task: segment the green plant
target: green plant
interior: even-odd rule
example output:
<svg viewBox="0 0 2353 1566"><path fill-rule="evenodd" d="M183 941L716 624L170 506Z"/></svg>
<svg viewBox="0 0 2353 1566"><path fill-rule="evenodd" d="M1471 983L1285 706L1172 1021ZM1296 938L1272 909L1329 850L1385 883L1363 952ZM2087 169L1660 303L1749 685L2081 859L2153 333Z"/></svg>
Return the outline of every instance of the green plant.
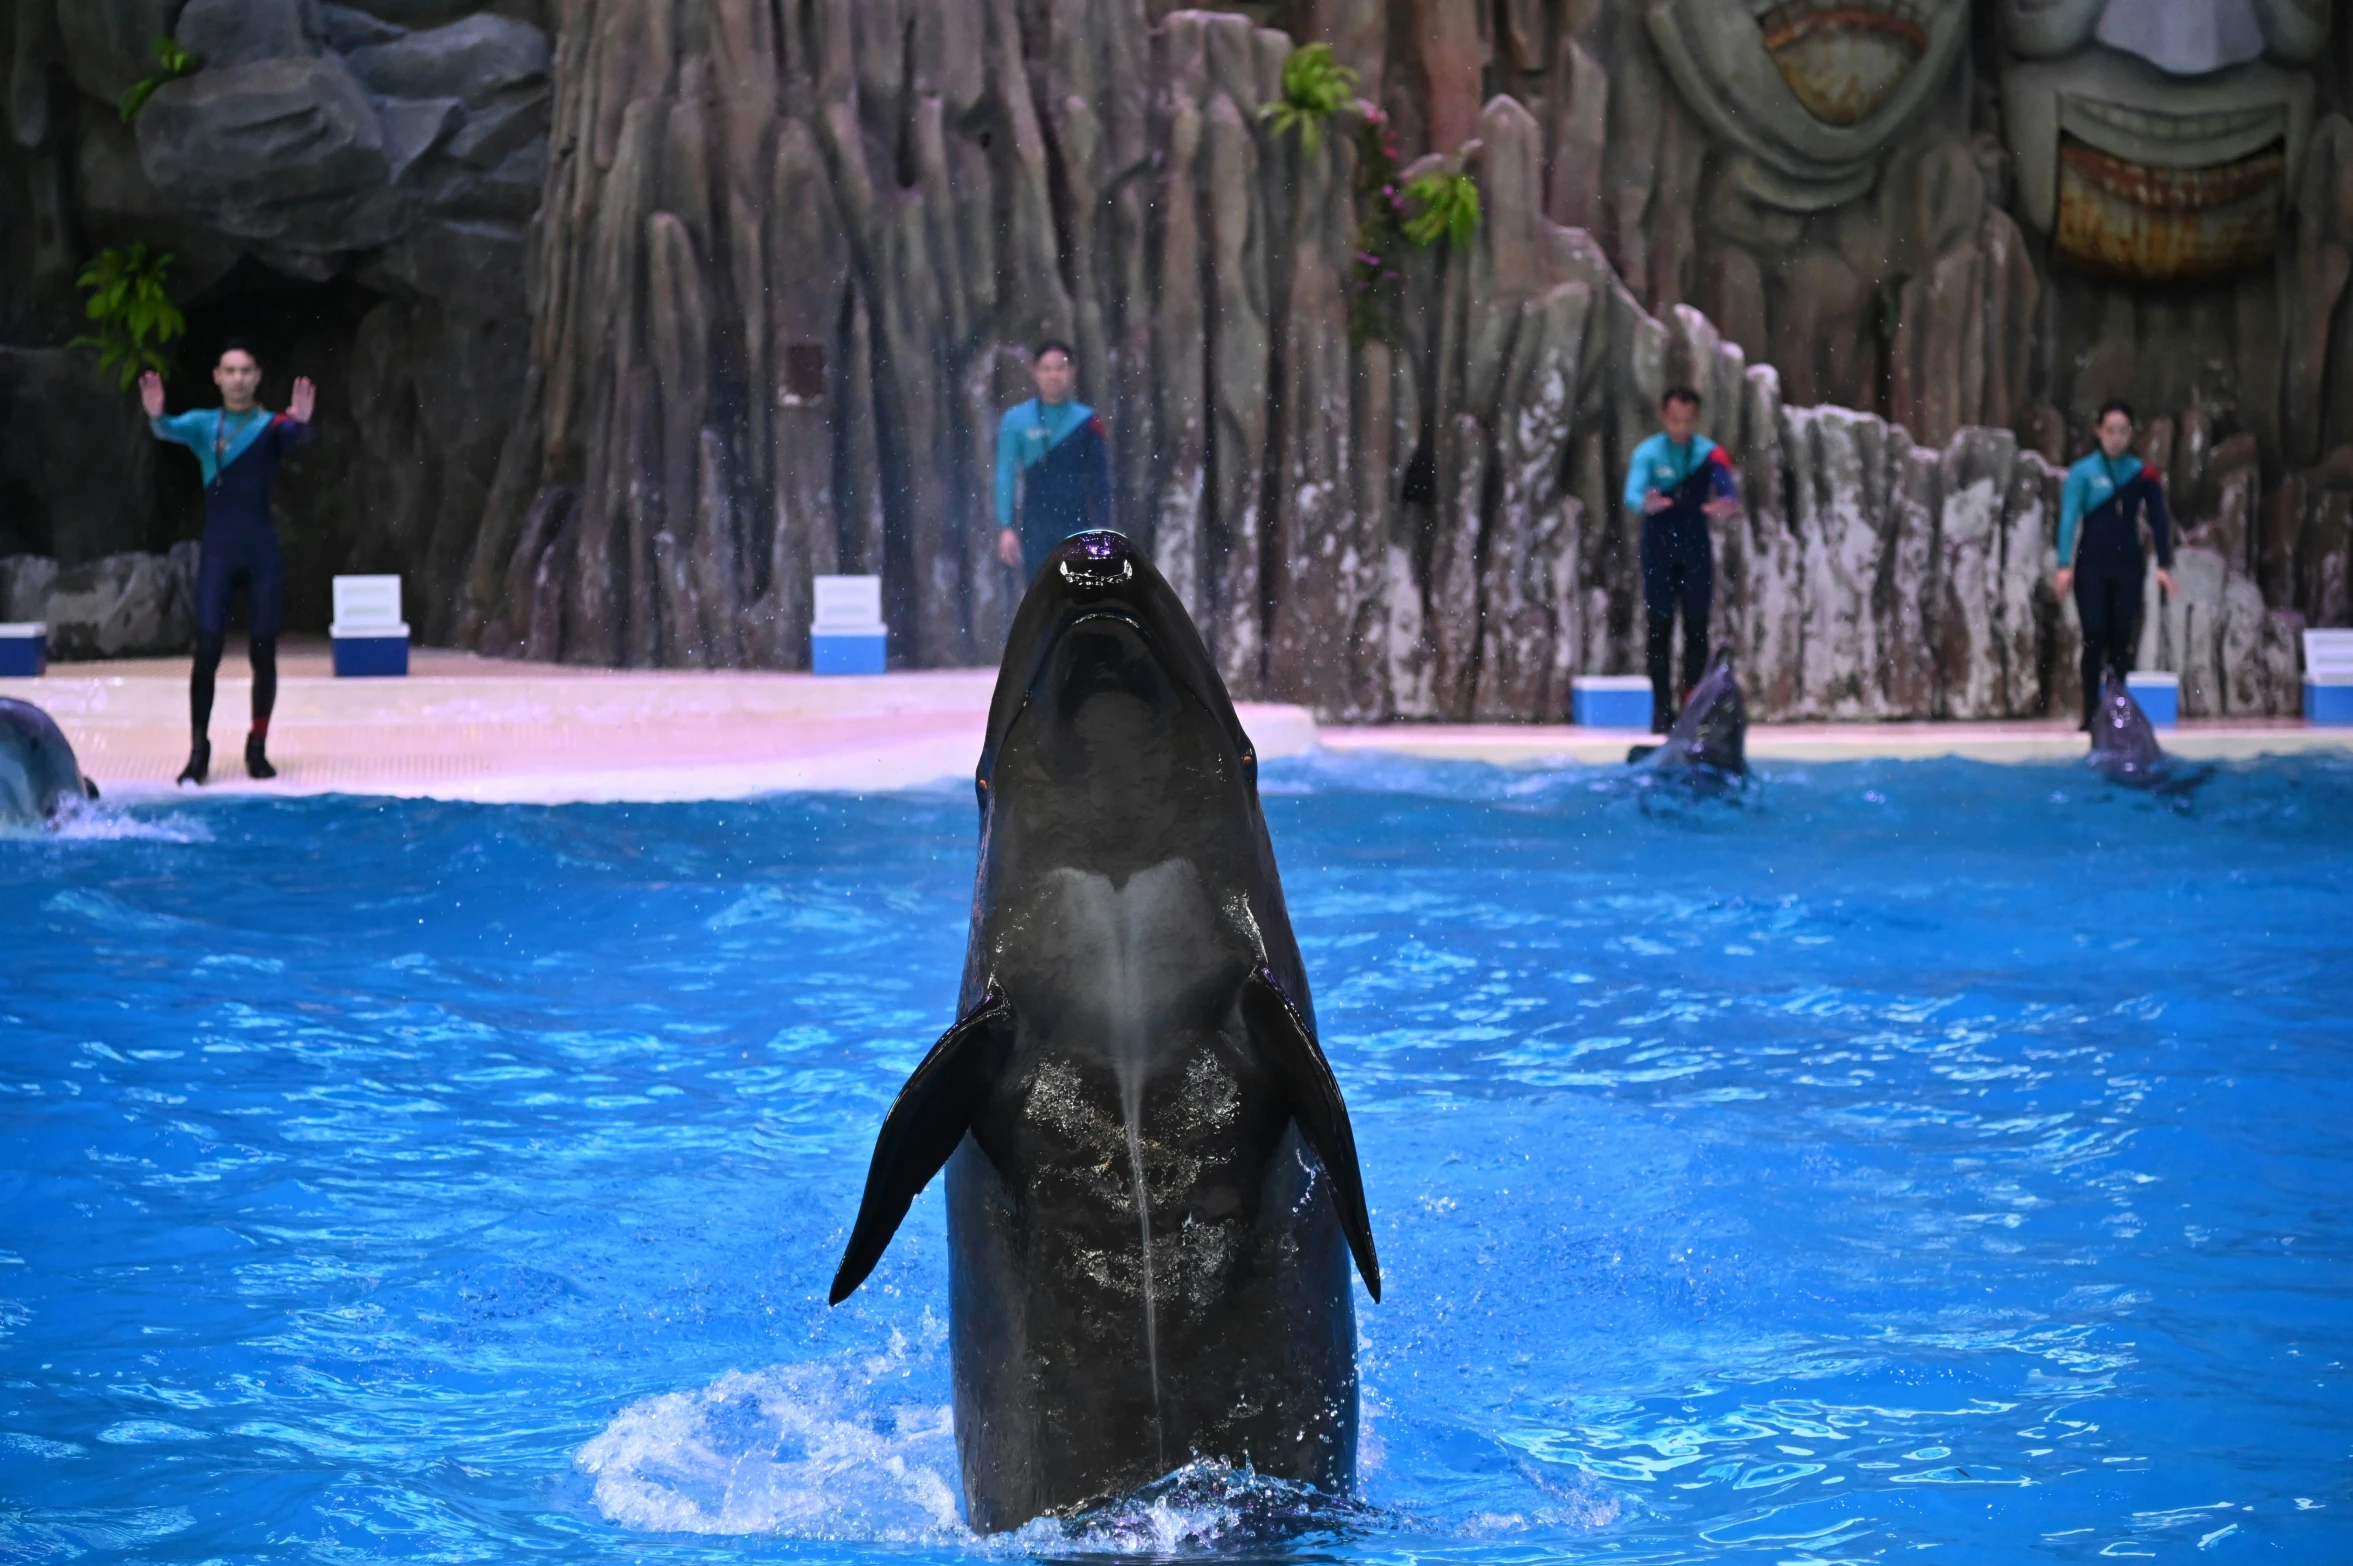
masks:
<svg viewBox="0 0 2353 1566"><path fill-rule="evenodd" d="M107 249L92 259L78 275L76 285L90 293L85 315L98 326L94 334L75 337L70 346L95 348L104 368L118 371L122 388L128 390L145 370L163 371L170 362L162 347L184 334L185 319L166 293L165 280L174 258L167 252L150 252L144 243L134 243L126 250Z"/></svg>
<svg viewBox="0 0 2353 1566"><path fill-rule="evenodd" d="M118 102L119 117L126 124L131 122L156 90L170 81L195 72L202 62L168 36L158 35L151 42L160 66L159 71L126 90Z"/></svg>
<svg viewBox="0 0 2353 1566"><path fill-rule="evenodd" d="M1458 247L1468 243L1481 219L1481 205L1477 186L1469 176L1459 173L1432 173L1414 179L1406 186L1405 199L1419 210L1403 224L1404 235L1415 244L1426 248L1445 238Z"/></svg>
<svg viewBox="0 0 2353 1566"><path fill-rule="evenodd" d="M1304 152L1312 156L1320 146L1323 122L1353 102L1357 72L1335 61L1329 43L1313 43L1293 50L1286 60L1282 72L1282 97L1263 106L1260 113L1278 136L1296 130Z"/></svg>

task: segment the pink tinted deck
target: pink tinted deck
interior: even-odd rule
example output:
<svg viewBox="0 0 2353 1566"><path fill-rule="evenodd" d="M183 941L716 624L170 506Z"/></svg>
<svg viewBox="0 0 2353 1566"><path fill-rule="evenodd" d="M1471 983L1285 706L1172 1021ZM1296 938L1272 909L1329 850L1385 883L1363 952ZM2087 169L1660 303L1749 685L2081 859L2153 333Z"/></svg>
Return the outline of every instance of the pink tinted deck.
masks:
<svg viewBox="0 0 2353 1566"><path fill-rule="evenodd" d="M803 674L599 670L504 661L418 648L408 679L335 680L325 643L296 643L281 653L281 692L269 749L281 776L264 785L245 778L241 759L251 686L240 661L225 662L213 717L213 792L353 793L509 802L661 801L740 797L779 790L884 791L968 776L978 756L995 672L978 668L831 679ZM186 659L55 665L41 680L0 680L0 693L42 704L63 726L88 772L112 798L166 792L186 755ZM1300 707L1245 703L1243 721L1268 758L1314 750L1383 752L1518 765L1619 762L1641 733L1556 726L1397 724L1322 728ZM1782 762L1960 756L1999 762L2066 760L2083 754L2086 740L2064 723L1761 724L1748 737L1752 758ZM2353 729L2314 729L2297 722L2191 723L2164 735L2168 750L2200 759L2353 747Z"/></svg>

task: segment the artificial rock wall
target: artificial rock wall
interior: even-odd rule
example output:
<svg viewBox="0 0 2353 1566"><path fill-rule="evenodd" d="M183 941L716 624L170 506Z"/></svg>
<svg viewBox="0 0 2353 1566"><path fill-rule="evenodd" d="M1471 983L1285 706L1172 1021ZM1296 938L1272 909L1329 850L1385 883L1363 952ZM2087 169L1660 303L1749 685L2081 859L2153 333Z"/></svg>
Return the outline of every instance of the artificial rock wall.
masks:
<svg viewBox="0 0 2353 1566"><path fill-rule="evenodd" d="M2047 591L2054 469L2083 448L2100 399L2132 396L2190 533L2182 602L2150 620L2148 659L2190 670L2193 712L2290 704L2290 623L2353 624L2347 567L2353 498L2353 35L2322 0L2182 0L2164 7L1995 0L1873 0L1759 9L1743 0L1266 0L1199 11L1133 0L0 0L13 136L0 171L0 413L0 548L91 560L191 530L194 486L76 378L70 271L94 247L141 238L176 250L201 358L227 327L273 325L272 365L322 380L322 438L287 470L280 523L318 625L330 570L401 569L425 635L494 653L595 663L791 667L804 660L810 575L880 571L898 657L916 666L990 661L1021 585L993 561L987 472L998 411L1028 394L1026 345L1065 336L1114 439L1117 523L1147 543L1200 619L1237 694L1298 697L1335 716L1559 716L1571 673L1631 668L1640 638L1632 527L1613 495L1668 379L1707 386L1711 427L1743 460L1750 512L1720 540L1721 612L1769 715L2003 715L2067 706L2073 613ZM1405 169L1471 175L1486 215L1470 244L1401 250L1361 333L1362 126L1376 115ZM1314 38L1357 71L1360 99L1311 151L1261 118L1292 48ZM110 107L161 29L208 56L125 130ZM2216 26L2174 33L2142 24L2196 11Z"/></svg>
<svg viewBox="0 0 2353 1566"><path fill-rule="evenodd" d="M1865 244L1925 262L1888 296L1882 400L1909 419L1783 404L1789 383L1857 385L1847 352L1770 369L1688 303L1651 309L1596 230L1556 220L1585 212L1668 293L1692 215L1652 185L1628 193L1611 118L1575 96L1599 91L1577 35L1555 38L1550 104L1499 93L1462 116L1448 79L1386 63L1421 114L1394 134L1444 144L1405 170L1461 169L1479 182L1485 217L1469 245L1403 253L1387 331L1352 335L1360 120L1343 116L1313 151L1261 120L1295 40L1246 16L1113 3L911 0L574 0L561 27L553 162L532 265L533 376L475 548L458 630L488 651L601 663L792 666L804 656L809 576L834 569L883 572L900 656L917 665L991 660L1022 584L994 561L987 466L996 413L1027 393L1023 346L1046 333L1071 338L1116 447L1116 512L1192 606L1236 695L1297 698L1334 717L1558 718L1572 673L1633 667L1640 633L1634 526L1614 499L1625 459L1670 380L1706 388L1711 429L1743 462L1749 513L1721 539L1723 616L1767 716L2017 716L2073 703L2072 609L2050 595L2060 415L2029 400L2040 286L2021 230L1989 201L1977 147L1945 147L1877 202ZM2150 659L2191 674L2191 711L2269 711L2293 704L2294 646L2254 584L2268 561L2280 604L2345 574L2342 469L2263 494L2256 436L2214 440L2212 414L2196 409L2149 432L2202 547L2174 617L2152 617ZM1757 336L1832 340L1853 325L1766 311ZM2230 682L2208 676L2218 648L2249 654ZM2039 456L2005 426L2022 407Z"/></svg>

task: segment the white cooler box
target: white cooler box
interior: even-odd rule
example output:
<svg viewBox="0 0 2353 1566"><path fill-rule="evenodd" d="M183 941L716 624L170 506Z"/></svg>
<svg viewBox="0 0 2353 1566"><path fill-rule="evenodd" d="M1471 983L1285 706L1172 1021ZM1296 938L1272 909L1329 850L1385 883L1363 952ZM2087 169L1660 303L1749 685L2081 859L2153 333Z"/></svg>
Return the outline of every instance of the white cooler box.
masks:
<svg viewBox="0 0 2353 1566"><path fill-rule="evenodd" d="M2303 687L2305 720L2316 725L2353 725L2353 629L2307 630L2303 633L2305 668Z"/></svg>
<svg viewBox="0 0 2353 1566"><path fill-rule="evenodd" d="M887 629L881 616L881 580L879 576L820 575L814 578L814 612L811 636L811 671L821 675L883 674L887 660Z"/></svg>
<svg viewBox="0 0 2353 1566"><path fill-rule="evenodd" d="M409 628L401 619L401 580L398 575L334 576L333 581L334 621L330 628L335 674L339 677L403 677L409 672Z"/></svg>

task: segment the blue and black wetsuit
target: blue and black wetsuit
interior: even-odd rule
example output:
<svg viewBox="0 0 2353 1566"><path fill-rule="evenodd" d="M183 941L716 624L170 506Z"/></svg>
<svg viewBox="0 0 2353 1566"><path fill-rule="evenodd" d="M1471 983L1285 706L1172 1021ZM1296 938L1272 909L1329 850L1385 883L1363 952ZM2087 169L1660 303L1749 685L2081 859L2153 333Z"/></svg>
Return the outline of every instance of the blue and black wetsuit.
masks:
<svg viewBox="0 0 2353 1566"><path fill-rule="evenodd" d="M275 643L281 626L284 567L270 509L272 479L283 457L312 437L309 424L256 407L244 414L209 408L150 420L155 436L195 450L205 479L206 519L200 550L195 609L198 639L190 691L191 718L196 749L204 750L232 591L241 580L248 588L254 735L265 735L276 695Z"/></svg>
<svg viewBox="0 0 2353 1566"><path fill-rule="evenodd" d="M2097 707L2103 671L2113 668L2120 677L2132 668L2143 605L2145 565L2137 525L2143 512L2148 516L2160 566L2169 569L2174 558L2163 485L2135 456L2111 459L2097 450L2070 467L2063 487L2058 546L2059 564L2075 569L2073 588L2083 639L2081 671L2085 728L2090 728Z"/></svg>
<svg viewBox="0 0 2353 1566"><path fill-rule="evenodd" d="M1088 406L1074 401L1048 405L1033 398L1005 413L999 427L995 477L995 506L999 528L1018 528L1026 574L1033 579L1056 545L1074 533L1109 527L1110 490L1107 436L1102 422ZM1016 479L1021 480L1018 525L1015 503Z"/></svg>
<svg viewBox="0 0 2353 1566"><path fill-rule="evenodd" d="M1672 726L1684 698L1706 674L1710 649L1708 634L1712 597L1712 540L1704 506L1711 500L1737 498L1737 480L1728 459L1714 443L1698 435L1678 446L1661 431L1638 446L1629 465L1623 500L1628 509L1641 513L1648 490L1656 489L1670 502L1664 510L1643 516L1640 555L1646 614L1646 659L1654 694L1653 731L1664 733ZM1674 618L1680 606L1686 633L1681 688L1673 683L1672 652Z"/></svg>

